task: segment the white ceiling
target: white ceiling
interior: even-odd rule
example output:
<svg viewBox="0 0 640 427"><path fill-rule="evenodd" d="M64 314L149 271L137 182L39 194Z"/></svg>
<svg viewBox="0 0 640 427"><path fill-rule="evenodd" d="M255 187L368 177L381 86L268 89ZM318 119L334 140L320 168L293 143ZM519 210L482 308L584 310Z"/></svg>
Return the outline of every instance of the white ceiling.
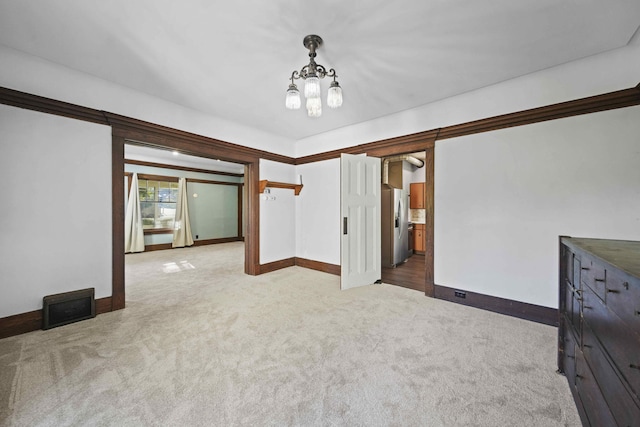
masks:
<svg viewBox="0 0 640 427"><path fill-rule="evenodd" d="M0 0L0 43L11 47L187 107L295 140L408 109L627 44L640 23L640 0L318 0L314 2L295 0L133 0ZM298 70L308 62L308 52L302 45L303 36L313 33L320 35L325 42L318 52L317 62L336 69L344 92L344 107L334 110L325 107L321 119L307 118L304 108L295 112L284 109L284 97L292 70ZM325 93L329 82L323 81Z"/></svg>

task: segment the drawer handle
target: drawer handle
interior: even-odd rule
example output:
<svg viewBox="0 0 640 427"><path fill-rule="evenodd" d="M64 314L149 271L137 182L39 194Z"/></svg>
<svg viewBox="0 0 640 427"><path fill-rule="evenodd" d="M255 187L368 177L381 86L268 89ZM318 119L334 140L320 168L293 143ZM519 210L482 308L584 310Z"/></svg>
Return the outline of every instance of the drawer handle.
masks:
<svg viewBox="0 0 640 427"><path fill-rule="evenodd" d="M592 306L588 306L584 305L583 308L586 309L592 309L593 307Z"/></svg>
<svg viewBox="0 0 640 427"><path fill-rule="evenodd" d="M619 291L614 289L607 289L607 292L612 293L619 293Z"/></svg>
<svg viewBox="0 0 640 427"><path fill-rule="evenodd" d="M566 357L569 359L575 359L575 356L571 356L567 355Z"/></svg>
<svg viewBox="0 0 640 427"><path fill-rule="evenodd" d="M634 316L640 316L640 311L636 310L634 314L636 315Z"/></svg>
<svg viewBox="0 0 640 427"><path fill-rule="evenodd" d="M587 344L583 344L583 347L586 348L592 348L592 345Z"/></svg>
<svg viewBox="0 0 640 427"><path fill-rule="evenodd" d="M596 277L595 281L598 282L605 282L605 279L597 279Z"/></svg>
<svg viewBox="0 0 640 427"><path fill-rule="evenodd" d="M640 366L639 365L631 364L629 366L630 368L640 370Z"/></svg>
<svg viewBox="0 0 640 427"><path fill-rule="evenodd" d="M624 290L629 290L629 284L628 282L624 282L623 285L623 287L626 289Z"/></svg>
<svg viewBox="0 0 640 427"><path fill-rule="evenodd" d="M586 267L581 267L581 270L585 270L586 271L590 270L590 268Z"/></svg>

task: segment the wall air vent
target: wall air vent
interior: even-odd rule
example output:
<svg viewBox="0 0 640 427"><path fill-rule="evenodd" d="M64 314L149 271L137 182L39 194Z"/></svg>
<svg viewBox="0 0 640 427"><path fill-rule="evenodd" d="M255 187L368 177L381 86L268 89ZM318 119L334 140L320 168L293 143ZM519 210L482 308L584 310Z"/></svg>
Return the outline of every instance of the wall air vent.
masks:
<svg viewBox="0 0 640 427"><path fill-rule="evenodd" d="M80 290L46 296L43 299L43 329L48 329L95 317L95 288L88 288Z"/></svg>

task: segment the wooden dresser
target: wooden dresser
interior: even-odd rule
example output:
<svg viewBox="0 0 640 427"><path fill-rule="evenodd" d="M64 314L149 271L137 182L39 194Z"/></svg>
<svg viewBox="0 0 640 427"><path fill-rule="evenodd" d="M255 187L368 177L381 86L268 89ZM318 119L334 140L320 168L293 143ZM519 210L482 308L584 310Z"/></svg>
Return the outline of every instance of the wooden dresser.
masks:
<svg viewBox="0 0 640 427"><path fill-rule="evenodd" d="M565 373L584 426L640 426L640 242L560 237L559 305L560 309L560 321L558 347L558 372Z"/></svg>

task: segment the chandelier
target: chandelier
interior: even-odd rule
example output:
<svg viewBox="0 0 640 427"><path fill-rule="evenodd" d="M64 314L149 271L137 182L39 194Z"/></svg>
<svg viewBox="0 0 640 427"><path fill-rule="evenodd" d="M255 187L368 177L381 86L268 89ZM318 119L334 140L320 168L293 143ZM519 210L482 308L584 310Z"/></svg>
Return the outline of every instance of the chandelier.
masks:
<svg viewBox="0 0 640 427"><path fill-rule="evenodd" d="M339 84L336 80L337 75L332 67L328 72L324 66L315 62L316 50L322 45L323 41L321 37L317 35L307 35L303 40L303 44L309 51L310 62L299 71L293 71L290 79L291 83L287 91L285 103L287 109L299 109L301 105L301 99L300 94L293 80L302 79L305 81L304 92L306 100L306 107L309 117L320 117L322 113L322 108L320 80L325 77L332 77L333 80L330 85L327 96L327 105L331 108L337 108L341 106L343 101L341 88Z"/></svg>

